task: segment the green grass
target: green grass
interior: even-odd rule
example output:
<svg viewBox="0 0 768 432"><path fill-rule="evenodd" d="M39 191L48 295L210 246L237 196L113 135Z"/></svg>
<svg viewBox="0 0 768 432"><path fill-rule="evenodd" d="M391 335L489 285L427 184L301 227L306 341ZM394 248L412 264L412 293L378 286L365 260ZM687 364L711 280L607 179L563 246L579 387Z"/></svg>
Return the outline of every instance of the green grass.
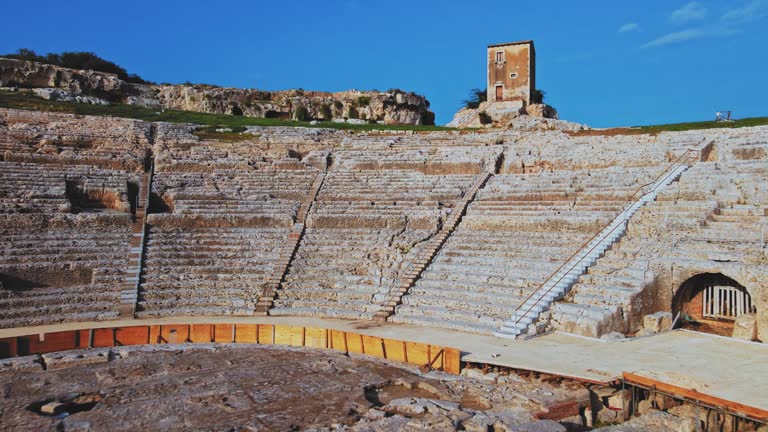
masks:
<svg viewBox="0 0 768 432"><path fill-rule="evenodd" d="M638 128L646 132L651 133L683 131L719 128L735 128L768 125L768 117L743 118L732 122L716 122L712 121L692 122L660 125L640 126Z"/></svg>
<svg viewBox="0 0 768 432"><path fill-rule="evenodd" d="M312 125L308 122L261 118L171 110L167 109L161 112L154 109L122 104L96 105L49 101L25 92L12 92L0 91L0 108L7 108L70 113L84 115L98 115L129 118L148 121L161 121L175 123L190 123L207 126L205 133L209 138L228 133L215 132L215 128L231 128L235 130L249 126L276 126L322 128L359 131L382 130L411 131L434 131L457 130L453 128L438 126L363 124L359 125L343 123L322 122Z"/></svg>
<svg viewBox="0 0 768 432"><path fill-rule="evenodd" d="M150 121L162 121L174 123L190 123L206 126L197 133L204 138L234 141L246 138L237 132L248 126L276 126L322 128L359 131L383 130L402 131L445 131L458 129L440 126L393 125L367 124L358 125L344 123L322 122L312 125L308 122L203 113L188 111L166 110L161 112L151 109L137 106L120 104L102 105L81 104L49 101L25 92L14 92L0 91L0 108L8 108L71 113L85 115L99 115L128 118ZM768 125L768 116L742 119L731 122L718 122L710 121L641 126L623 130L632 133L656 133L668 131L682 131L718 128L733 128ZM216 128L231 128L234 132L215 132ZM584 131L593 133L599 131Z"/></svg>

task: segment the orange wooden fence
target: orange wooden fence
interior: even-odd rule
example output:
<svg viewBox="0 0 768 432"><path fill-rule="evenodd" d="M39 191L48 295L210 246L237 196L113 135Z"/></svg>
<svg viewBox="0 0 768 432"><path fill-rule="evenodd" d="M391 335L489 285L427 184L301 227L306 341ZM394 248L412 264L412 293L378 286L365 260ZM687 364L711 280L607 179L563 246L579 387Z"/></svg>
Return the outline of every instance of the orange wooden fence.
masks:
<svg viewBox="0 0 768 432"><path fill-rule="evenodd" d="M328 349L369 355L390 360L425 366L456 374L460 373L460 351L454 348L383 338L336 330L308 327L266 324L171 324L167 325L145 325L77 330L28 335L0 339L0 358L38 354L67 350L88 348L173 343L244 343L269 344Z"/></svg>

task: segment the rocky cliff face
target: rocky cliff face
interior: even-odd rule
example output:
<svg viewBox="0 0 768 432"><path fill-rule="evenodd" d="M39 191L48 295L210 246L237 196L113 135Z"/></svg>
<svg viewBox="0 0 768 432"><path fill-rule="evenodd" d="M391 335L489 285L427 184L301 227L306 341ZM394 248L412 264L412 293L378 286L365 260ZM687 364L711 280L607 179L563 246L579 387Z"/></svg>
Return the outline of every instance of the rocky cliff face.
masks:
<svg viewBox="0 0 768 432"><path fill-rule="evenodd" d="M462 108L455 114L453 119L445 126L461 128L507 128L527 130L565 130L570 131L588 128L587 126L565 121L559 119L557 111L551 106L544 104L532 104L524 107L517 103L499 102L482 102L478 108Z"/></svg>
<svg viewBox="0 0 768 432"><path fill-rule="evenodd" d="M424 97L399 90L383 92L353 90L335 93L297 90L277 91L272 92L253 89L226 88L208 85L146 85L129 83L118 79L116 75L88 70L75 70L32 62L0 58L0 87L8 87L58 89L59 91L38 92L39 96L51 99L89 101L86 97L97 98L114 103L124 103L156 108L163 108L264 118L279 118L301 120L320 120L340 122L428 125L434 124L434 113L429 110L429 103Z"/></svg>
<svg viewBox="0 0 768 432"><path fill-rule="evenodd" d="M225 88L205 85L167 85L158 87L157 98L164 107L175 109L266 118L290 118L296 120L314 120L364 122L372 121L390 124L434 124L434 115L429 109L429 102L423 97L398 90L387 92L363 92L354 90L334 93L294 90L270 92L252 89Z"/></svg>
<svg viewBox="0 0 768 432"><path fill-rule="evenodd" d="M99 98L111 102L123 102L130 97L142 97L152 98L153 92L150 86L128 83L119 79L116 75L88 70L77 70L39 63L0 58L0 87L45 88L59 89L69 93L69 96L87 96Z"/></svg>

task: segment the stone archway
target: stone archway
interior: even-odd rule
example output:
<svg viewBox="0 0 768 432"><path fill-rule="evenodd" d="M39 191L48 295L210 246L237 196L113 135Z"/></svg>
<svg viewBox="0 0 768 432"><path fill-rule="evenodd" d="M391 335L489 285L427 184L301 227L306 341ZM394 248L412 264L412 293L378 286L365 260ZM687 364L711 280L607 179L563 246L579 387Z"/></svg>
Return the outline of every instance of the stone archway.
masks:
<svg viewBox="0 0 768 432"><path fill-rule="evenodd" d="M680 314L683 327L699 331L727 336L732 334L735 319L740 315L755 312L755 305L750 295L744 286L737 281L721 273L700 273L689 278L680 285L672 300L672 310L674 315Z"/></svg>

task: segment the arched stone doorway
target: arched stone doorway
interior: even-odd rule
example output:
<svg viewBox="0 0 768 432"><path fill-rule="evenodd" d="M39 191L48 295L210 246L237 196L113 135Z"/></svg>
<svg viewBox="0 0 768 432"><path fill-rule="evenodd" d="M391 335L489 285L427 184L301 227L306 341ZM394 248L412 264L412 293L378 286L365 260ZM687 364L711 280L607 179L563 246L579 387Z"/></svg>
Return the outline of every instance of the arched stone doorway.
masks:
<svg viewBox="0 0 768 432"><path fill-rule="evenodd" d="M755 307L750 296L745 287L733 279L720 273L702 273L691 277L681 284L673 299L672 310L674 315L680 314L680 321L683 327L699 331L727 336L731 336L735 319L742 314L754 312Z"/></svg>

